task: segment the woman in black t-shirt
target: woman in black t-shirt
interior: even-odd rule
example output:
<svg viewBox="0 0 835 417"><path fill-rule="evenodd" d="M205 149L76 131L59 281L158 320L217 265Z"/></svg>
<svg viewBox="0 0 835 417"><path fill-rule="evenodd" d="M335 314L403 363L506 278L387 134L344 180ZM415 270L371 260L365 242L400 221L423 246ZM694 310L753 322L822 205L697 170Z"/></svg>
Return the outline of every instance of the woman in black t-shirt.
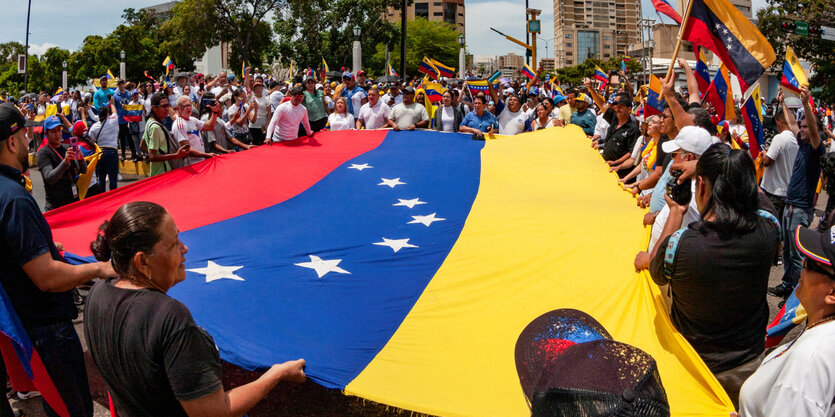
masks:
<svg viewBox="0 0 835 417"><path fill-rule="evenodd" d="M85 315L84 331L91 355L111 396L119 417L153 416L241 416L262 399L281 381L301 382L305 380L303 359L274 365L255 381L226 392L222 387L220 358L212 338L194 322L187 308L180 302L165 294L169 289L185 279L184 256L188 249L178 238L179 231L172 217L158 204L147 202L133 202L123 206L101 228L97 240L91 244L92 252L102 261L110 260L119 277L97 283L89 293Z"/></svg>

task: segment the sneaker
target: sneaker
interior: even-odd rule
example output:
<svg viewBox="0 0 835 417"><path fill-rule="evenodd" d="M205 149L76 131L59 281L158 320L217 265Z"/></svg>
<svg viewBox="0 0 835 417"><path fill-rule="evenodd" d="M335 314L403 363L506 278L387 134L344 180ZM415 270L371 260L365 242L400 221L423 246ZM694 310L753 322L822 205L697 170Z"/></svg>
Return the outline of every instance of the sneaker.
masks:
<svg viewBox="0 0 835 417"><path fill-rule="evenodd" d="M121 174L117 174L117 180L119 181L123 181L123 178Z"/></svg>
<svg viewBox="0 0 835 417"><path fill-rule="evenodd" d="M17 397L21 400L25 400L41 396L41 393L38 391L28 391L24 392L17 392Z"/></svg>
<svg viewBox="0 0 835 417"><path fill-rule="evenodd" d="M783 283L780 284L773 287L769 287L767 290L768 294L773 296L782 298L786 298L790 295L793 290L792 286Z"/></svg>

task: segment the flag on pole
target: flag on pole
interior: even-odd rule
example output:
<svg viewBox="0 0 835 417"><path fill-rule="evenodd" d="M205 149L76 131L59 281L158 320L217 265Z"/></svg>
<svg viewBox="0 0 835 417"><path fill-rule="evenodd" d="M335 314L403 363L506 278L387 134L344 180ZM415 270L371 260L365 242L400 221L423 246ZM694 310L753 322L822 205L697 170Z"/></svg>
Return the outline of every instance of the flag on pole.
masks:
<svg viewBox="0 0 835 417"><path fill-rule="evenodd" d="M682 18L672 5L668 0L652 0L652 3L657 12L662 13L673 19L679 26L682 22Z"/></svg>
<svg viewBox="0 0 835 417"><path fill-rule="evenodd" d="M646 117L657 114L661 114L664 110L665 100L661 93L662 81L652 73L647 92L647 96L646 105L644 109Z"/></svg>
<svg viewBox="0 0 835 417"><path fill-rule="evenodd" d="M602 85L605 85L609 83L609 80L606 74L599 66L595 66L595 69L594 78L602 83Z"/></svg>
<svg viewBox="0 0 835 417"><path fill-rule="evenodd" d="M325 60L326 59L322 58L322 62L324 70L326 73L330 71L328 65Z"/></svg>
<svg viewBox="0 0 835 417"><path fill-rule="evenodd" d="M455 68L445 65L438 61L433 59L430 59L431 62L439 72L441 76L451 78L455 76Z"/></svg>
<svg viewBox="0 0 835 417"><path fill-rule="evenodd" d="M698 85L700 94L704 95L709 87L711 82L710 74L706 56L705 56L703 48L697 46L695 51L696 61L694 72Z"/></svg>
<svg viewBox="0 0 835 417"><path fill-rule="evenodd" d="M109 80L115 80L116 78L108 68L106 75L106 78Z"/></svg>
<svg viewBox="0 0 835 417"><path fill-rule="evenodd" d="M431 60L426 57L424 57L418 69L418 71L425 74L430 77L436 80L440 77L440 71L434 64Z"/></svg>
<svg viewBox="0 0 835 417"><path fill-rule="evenodd" d="M536 76L536 74L530 66L524 63L523 62L523 67L521 70L522 74L528 78L528 79L533 80Z"/></svg>
<svg viewBox="0 0 835 417"><path fill-rule="evenodd" d="M398 75L390 63L387 64L386 75L393 76L397 77Z"/></svg>
<svg viewBox="0 0 835 417"><path fill-rule="evenodd" d="M733 98L728 68L722 63L706 93L706 100L712 104L716 113L719 117L720 122L724 120L732 121L735 117Z"/></svg>
<svg viewBox="0 0 835 417"><path fill-rule="evenodd" d="M242 61L242 66L241 77L242 79L246 77L246 76L250 70L249 65L248 67L244 61Z"/></svg>
<svg viewBox="0 0 835 417"><path fill-rule="evenodd" d="M750 95L743 105L741 110L745 123L748 136L749 151L753 158L757 158L764 146L764 134L762 112L759 85L758 83L754 86Z"/></svg>
<svg viewBox="0 0 835 417"><path fill-rule="evenodd" d="M808 79L804 69L803 69L790 46L786 46L785 61L783 65L783 70L781 82L781 85L794 92L799 94L801 86L809 87Z"/></svg>
<svg viewBox="0 0 835 417"><path fill-rule="evenodd" d="M729 71L738 77L742 91L747 91L776 59L773 49L768 41L751 21L727 0L692 0L691 12L686 25L682 31L682 39L707 48L717 54Z"/></svg>
<svg viewBox="0 0 835 417"><path fill-rule="evenodd" d="M163 62L162 64L166 69L166 75L168 75L170 71L174 69L174 64L170 57L171 56L167 56Z"/></svg>
<svg viewBox="0 0 835 417"><path fill-rule="evenodd" d="M145 77L153 81L155 81L155 80L150 74L148 70L145 70L144 73Z"/></svg>
<svg viewBox="0 0 835 417"><path fill-rule="evenodd" d="M488 95L490 94L487 80L468 80L465 84L471 91L477 93L482 92ZM500 85L496 82L493 83L494 89L498 89Z"/></svg>

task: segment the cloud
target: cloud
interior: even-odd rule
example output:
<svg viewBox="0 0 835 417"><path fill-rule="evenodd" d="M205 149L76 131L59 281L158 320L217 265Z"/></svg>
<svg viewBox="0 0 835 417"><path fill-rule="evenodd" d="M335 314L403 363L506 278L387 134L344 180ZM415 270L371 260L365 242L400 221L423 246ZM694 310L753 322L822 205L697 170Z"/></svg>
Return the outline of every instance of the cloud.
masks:
<svg viewBox="0 0 835 417"><path fill-rule="evenodd" d="M47 50L53 47L57 47L58 45L47 42L40 45L32 44L29 45L29 53L40 56L44 54Z"/></svg>

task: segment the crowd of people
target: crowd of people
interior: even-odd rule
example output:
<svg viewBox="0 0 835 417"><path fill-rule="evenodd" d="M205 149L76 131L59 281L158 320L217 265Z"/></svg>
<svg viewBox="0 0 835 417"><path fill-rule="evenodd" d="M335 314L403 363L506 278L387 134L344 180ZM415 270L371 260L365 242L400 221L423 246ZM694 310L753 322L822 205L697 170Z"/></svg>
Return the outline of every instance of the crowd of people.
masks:
<svg viewBox="0 0 835 417"><path fill-rule="evenodd" d="M187 249L177 236L177 227L163 207L150 203L131 203L122 207L102 227L93 249L99 263L76 266L65 264L36 203L25 187L30 154L34 154L43 179L47 211L118 186L120 160L148 161L151 177L225 153L245 151L261 144L306 138L322 130L377 129L408 130L423 129L470 134L476 141L492 134L507 135L576 125L647 214L641 220L653 229L648 249L636 255L634 267L647 270L666 296L671 321L694 348L744 415L834 415L835 379L827 373L835 329L835 274L834 201L831 196L817 230L811 230L820 180L827 191L835 189L835 159L826 152L833 138L831 114L812 107L808 87L801 87L800 106L790 106L782 92L770 103L760 103L767 135L760 157L754 158L748 148L759 145L749 138L738 108L736 120L725 120L699 95L697 83L685 60L678 60L687 78L687 89L676 90L671 76L662 84L663 113L650 115L640 88L634 90L626 73L610 74L623 81L598 89L590 79L581 87L562 90L537 76L525 82L506 80L482 90L470 88L465 80L439 79L442 91L427 92L423 79L374 84L363 71L345 71L337 81L306 71L283 83L257 71L239 79L225 71L216 76L179 74L171 84L119 82L114 90L103 77L96 92L75 91L13 98L0 97L0 212L3 217L2 284L73 416L91 416L92 407L80 343L71 322L77 313L70 290L101 277L89 294L84 333L92 356L121 415L242 415L282 380L303 381L303 360L276 365L254 382L226 392L220 381L219 359L210 336L193 323L187 309L165 293L185 277L183 263ZM765 334L769 313L767 294L785 299L794 292L808 313L808 325L798 338L766 355ZM781 284L768 288L769 271L781 261L784 268ZM149 363L135 366L136 358L145 358Z"/></svg>

